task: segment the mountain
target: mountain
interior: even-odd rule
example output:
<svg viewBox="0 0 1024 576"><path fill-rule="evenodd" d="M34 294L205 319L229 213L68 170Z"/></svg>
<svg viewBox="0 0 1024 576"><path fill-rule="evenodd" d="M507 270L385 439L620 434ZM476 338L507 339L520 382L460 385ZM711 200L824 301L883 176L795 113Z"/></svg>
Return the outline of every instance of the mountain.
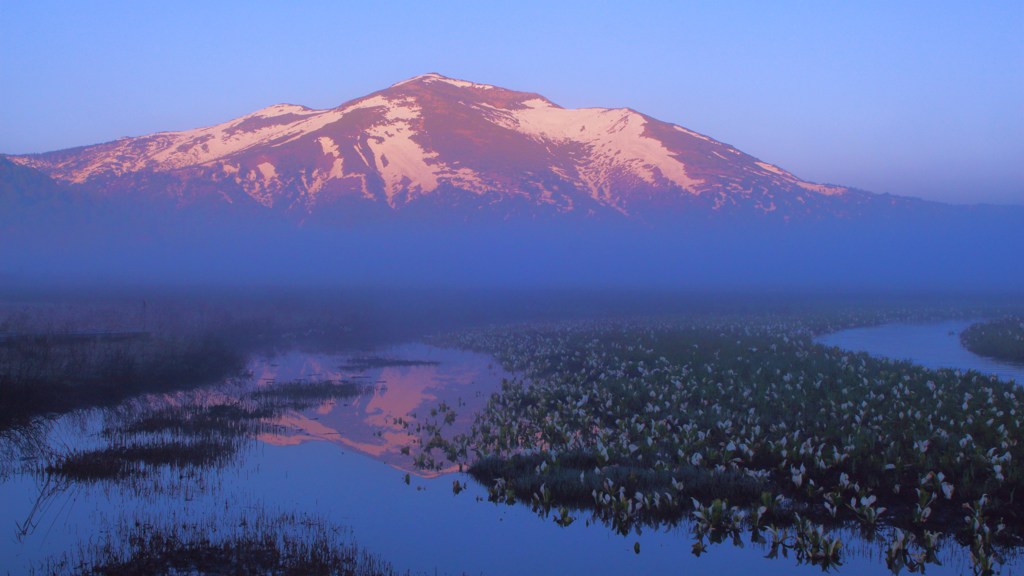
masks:
<svg viewBox="0 0 1024 576"><path fill-rule="evenodd" d="M540 95L458 80L432 73L415 77L327 111L281 103L215 126L179 132L166 132L55 152L7 157L8 161L36 171L82 195L100 198L172 202L177 207L224 205L289 214L300 220L335 220L399 214L463 219L559 216L599 217L649 221L680 213L746 213L785 219L855 216L873 207L904 203L908 200L804 181L790 173L704 135L650 117L630 109L565 109Z"/></svg>
<svg viewBox="0 0 1024 576"><path fill-rule="evenodd" d="M565 109L541 96L427 73L325 111L282 103L212 127L162 133L42 154L0 156L0 277L21 282L120 283L338 284L368 286L598 286L754 290L765 288L960 290L1024 290L1024 269L1011 263L1024 249L1024 207L956 206L809 182L714 139L628 109Z"/></svg>

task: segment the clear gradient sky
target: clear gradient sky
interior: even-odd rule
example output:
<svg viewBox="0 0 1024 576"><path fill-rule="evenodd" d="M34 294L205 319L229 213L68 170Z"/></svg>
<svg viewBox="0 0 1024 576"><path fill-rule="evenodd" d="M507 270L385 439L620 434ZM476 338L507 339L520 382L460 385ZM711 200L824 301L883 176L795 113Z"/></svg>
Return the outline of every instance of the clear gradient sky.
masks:
<svg viewBox="0 0 1024 576"><path fill-rule="evenodd" d="M42 152L149 133L211 125L281 101L326 109L426 71L542 94L565 107L627 107L699 131L811 180L951 202L1024 203L1024 1L928 2L526 2L152 2L0 0L0 153Z"/></svg>

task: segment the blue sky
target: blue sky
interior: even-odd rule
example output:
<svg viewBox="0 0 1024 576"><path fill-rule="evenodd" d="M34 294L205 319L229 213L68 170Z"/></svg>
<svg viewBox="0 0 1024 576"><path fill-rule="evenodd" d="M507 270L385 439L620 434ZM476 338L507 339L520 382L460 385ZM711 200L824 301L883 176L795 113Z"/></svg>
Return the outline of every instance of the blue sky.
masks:
<svg viewBox="0 0 1024 576"><path fill-rule="evenodd" d="M160 131L186 129L221 122L281 101L325 109L426 71L543 94L564 107L627 107L699 131L811 180L953 202L1024 203L1024 2L629 2L448 2L440 6L426 2L61 2L0 0L0 153L41 152Z"/></svg>

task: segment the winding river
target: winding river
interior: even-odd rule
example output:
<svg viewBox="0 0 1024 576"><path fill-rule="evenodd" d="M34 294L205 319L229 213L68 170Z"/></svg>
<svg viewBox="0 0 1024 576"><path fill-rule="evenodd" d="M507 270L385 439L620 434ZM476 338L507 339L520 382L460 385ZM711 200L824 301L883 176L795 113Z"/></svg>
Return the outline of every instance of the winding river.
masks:
<svg viewBox="0 0 1024 576"><path fill-rule="evenodd" d="M1024 366L1006 363L972 353L960 344L959 333L978 320L948 320L939 322L923 323L894 323L843 330L819 337L816 341L822 344L899 360L907 360L932 369L947 368L976 371L996 376L1004 380L1024 384Z"/></svg>

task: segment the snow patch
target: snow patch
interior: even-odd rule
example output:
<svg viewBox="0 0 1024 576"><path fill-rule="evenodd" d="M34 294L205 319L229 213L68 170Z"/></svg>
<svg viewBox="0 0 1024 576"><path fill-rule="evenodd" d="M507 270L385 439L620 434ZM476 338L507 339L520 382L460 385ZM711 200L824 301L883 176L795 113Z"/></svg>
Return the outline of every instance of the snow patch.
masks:
<svg viewBox="0 0 1024 576"><path fill-rule="evenodd" d="M468 168L462 167L454 169L444 165L436 172L438 181L447 183L459 189L481 194L490 189L478 173Z"/></svg>
<svg viewBox="0 0 1024 576"><path fill-rule="evenodd" d="M437 152L428 152L412 139L415 130L411 122L419 117L419 108L413 100L390 101L384 120L366 131L367 143L374 155L374 165L384 181L387 200L390 206L395 207L394 196L401 190L413 191L418 189L421 194L432 191L437 188L438 182L435 170Z"/></svg>
<svg viewBox="0 0 1024 576"><path fill-rule="evenodd" d="M839 195L846 193L848 189L844 187L819 184L801 181L797 181L797 185L807 190L828 196Z"/></svg>
<svg viewBox="0 0 1024 576"><path fill-rule="evenodd" d="M342 109L342 112L348 112L360 109L363 109L379 107L390 108L390 100L384 96L378 95L359 100Z"/></svg>
<svg viewBox="0 0 1024 576"><path fill-rule="evenodd" d="M328 156L332 156L336 158L340 156L340 151L336 142L329 137L325 136L317 137L317 141L321 146L324 155Z"/></svg>
<svg viewBox="0 0 1024 576"><path fill-rule="evenodd" d="M657 184L659 178L666 179L686 190L690 190L703 181L687 176L685 167L660 140L644 136L647 120L642 115L627 109L606 109L600 108L564 109L538 97L523 102L524 109L504 111L491 107L496 112L490 116L492 122L524 133L539 141L551 141L555 143L581 142L587 150L587 157L577 162L576 169L583 184L595 198L607 203L612 196L610 188L613 177L621 175L624 171L637 177L649 184Z"/></svg>
<svg viewBox="0 0 1024 576"><path fill-rule="evenodd" d="M446 77L436 73L427 73L393 84L392 88L415 82L431 83L434 82L442 82L462 88L471 88L487 90L495 89L494 85L480 84Z"/></svg>
<svg viewBox="0 0 1024 576"><path fill-rule="evenodd" d="M407 84L416 82L421 81L432 78L444 78L440 74L434 73L428 73L415 76L411 78L395 83L390 86L392 88L401 86Z"/></svg>
<svg viewBox="0 0 1024 576"><path fill-rule="evenodd" d="M268 162L261 162L253 169L247 171L244 179L240 176L236 176L235 180L242 186L244 192L263 206L272 207L274 203L274 193L280 186L275 166Z"/></svg>
<svg viewBox="0 0 1024 576"><path fill-rule="evenodd" d="M797 179L792 174L774 165L759 161L756 161L755 164L765 170L788 179Z"/></svg>
<svg viewBox="0 0 1024 576"><path fill-rule="evenodd" d="M365 154L362 147L361 143L355 143L357 144L353 147L358 154L366 167L371 167L372 163L368 159Z"/></svg>
<svg viewBox="0 0 1024 576"><path fill-rule="evenodd" d="M715 141L705 136L695 132L689 130L683 127L678 125L674 125L674 128L678 131L697 138L705 141L715 143Z"/></svg>
<svg viewBox="0 0 1024 576"><path fill-rule="evenodd" d="M286 104L276 104L256 111L239 119L240 120L251 118L270 118L289 114L302 115L314 114L318 112L300 105Z"/></svg>
<svg viewBox="0 0 1024 576"><path fill-rule="evenodd" d="M262 162L257 165L257 169L262 176L264 180L268 181L272 180L276 180L278 177L276 167L272 164L268 162Z"/></svg>
<svg viewBox="0 0 1024 576"><path fill-rule="evenodd" d="M467 81L443 77L439 77L435 78L432 78L426 81L431 82L439 81L462 88L470 88L486 90L490 90L495 88L494 86L485 84L480 84Z"/></svg>
<svg viewBox="0 0 1024 576"><path fill-rule="evenodd" d="M343 160L340 156L334 158L329 169L325 170L321 169L317 169L313 170L311 177L307 178L305 174L302 175L302 181L309 195L311 201L330 181L340 179L344 177L344 165ZM364 180L364 191L365 189L365 176L360 175Z"/></svg>
<svg viewBox="0 0 1024 576"><path fill-rule="evenodd" d="M314 171L314 179L311 185L308 186L312 193L318 192L329 181L333 179L341 179L344 175L344 165L340 150L336 142L329 137L323 136L316 139L319 144L320 144L325 156L331 156L333 159L330 169L326 171L318 170Z"/></svg>
<svg viewBox="0 0 1024 576"><path fill-rule="evenodd" d="M336 179L344 177L344 170L343 159L340 157L335 158L329 171L327 174L327 179Z"/></svg>

